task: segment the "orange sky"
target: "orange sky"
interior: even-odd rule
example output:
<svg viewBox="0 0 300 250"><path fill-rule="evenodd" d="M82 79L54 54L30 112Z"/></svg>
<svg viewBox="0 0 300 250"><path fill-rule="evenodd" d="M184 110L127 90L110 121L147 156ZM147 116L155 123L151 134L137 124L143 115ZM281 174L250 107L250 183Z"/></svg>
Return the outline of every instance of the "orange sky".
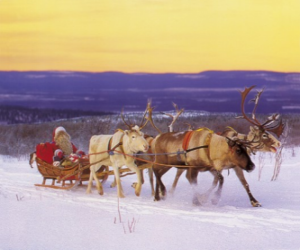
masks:
<svg viewBox="0 0 300 250"><path fill-rule="evenodd" d="M0 0L0 70L42 70L87 71L97 72L108 71L137 72L185 72L198 72L206 70L267 70L289 72L300 72L300 0L294 0L213 0L209 1L197 0L67 0L60 1L55 0Z"/></svg>

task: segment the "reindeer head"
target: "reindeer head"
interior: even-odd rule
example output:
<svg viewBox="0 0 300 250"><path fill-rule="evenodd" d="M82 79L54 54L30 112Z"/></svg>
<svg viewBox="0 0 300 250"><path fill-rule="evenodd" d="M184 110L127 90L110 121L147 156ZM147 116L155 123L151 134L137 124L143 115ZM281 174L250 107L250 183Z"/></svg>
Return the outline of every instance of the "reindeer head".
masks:
<svg viewBox="0 0 300 250"><path fill-rule="evenodd" d="M145 118L148 111L149 105L147 105L147 107L143 115L140 125L135 125L131 123L126 122L124 117L123 114L123 108L121 112L121 117L124 123L128 128L128 130L125 130L124 133L126 135L127 139L127 145L130 150L134 153L136 153L140 151L143 152L147 152L149 148L149 145L147 141L146 141L144 137L144 133L140 131L142 130L146 125L149 120Z"/></svg>
<svg viewBox="0 0 300 250"><path fill-rule="evenodd" d="M233 165L233 166L237 166L240 167L248 172L250 172L255 169L255 165L252 161L246 149L250 147L251 142L242 140L237 137L232 138L226 137L227 143L229 147L231 163L232 161Z"/></svg>
<svg viewBox="0 0 300 250"><path fill-rule="evenodd" d="M254 151L258 150L264 152L271 152L276 153L277 149L275 149L281 146L281 145L280 141L277 139L271 134L257 126L250 126L250 131L248 134L248 139L251 141L253 141L252 146L252 150Z"/></svg>
<svg viewBox="0 0 300 250"><path fill-rule="evenodd" d="M127 145L129 148L133 153L142 152L147 152L149 148L149 144L148 143L144 137L144 133L141 132L138 126L134 126L131 130L125 130L124 132L127 137Z"/></svg>
<svg viewBox="0 0 300 250"><path fill-rule="evenodd" d="M252 151L258 150L268 152L276 152L276 148L281 146L280 142L271 133L275 134L278 138L282 135L284 128L284 124L280 115L276 114L269 116L266 121L262 123L257 120L255 114L259 99L263 91L263 90L259 91L253 100L252 100L255 104L254 108L252 112L252 118L250 118L245 114L245 110L244 106L245 102L247 96L250 92L255 86L251 86L250 88L245 88L245 90L241 92L242 97L241 108L242 112L242 116L236 118L243 118L247 121L254 126L250 126L250 131L248 137L252 143Z"/></svg>

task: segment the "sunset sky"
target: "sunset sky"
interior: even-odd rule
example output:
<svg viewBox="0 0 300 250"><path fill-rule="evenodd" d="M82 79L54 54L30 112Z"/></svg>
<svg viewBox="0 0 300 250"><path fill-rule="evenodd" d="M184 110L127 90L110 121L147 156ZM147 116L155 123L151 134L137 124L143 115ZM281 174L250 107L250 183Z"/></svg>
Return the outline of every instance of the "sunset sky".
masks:
<svg viewBox="0 0 300 250"><path fill-rule="evenodd" d="M16 0L0 0L0 70L16 70L21 71L36 70L83 71L97 72L110 71L135 72L165 72L194 73L206 70L268 70L286 72L300 72L300 0L151 0Z"/></svg>

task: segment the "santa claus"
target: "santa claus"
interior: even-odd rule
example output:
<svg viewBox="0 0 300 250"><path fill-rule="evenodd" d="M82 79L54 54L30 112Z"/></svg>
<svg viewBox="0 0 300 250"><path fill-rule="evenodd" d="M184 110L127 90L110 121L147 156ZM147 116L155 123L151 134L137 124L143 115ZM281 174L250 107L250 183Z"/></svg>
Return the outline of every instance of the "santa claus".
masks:
<svg viewBox="0 0 300 250"><path fill-rule="evenodd" d="M78 161L78 159L84 156L86 154L82 151L77 149L75 145L71 142L71 138L70 136L63 127L56 127L53 132L52 142L39 143L36 147L36 153L37 157L48 163L52 164L56 166L69 164Z"/></svg>
<svg viewBox="0 0 300 250"><path fill-rule="evenodd" d="M58 164L67 156L69 161L73 162L77 162L78 158L86 154L82 151L77 149L75 145L71 142L71 137L66 131L64 127L58 127L54 129L53 134L53 140L52 142L54 154L53 160L56 165Z"/></svg>

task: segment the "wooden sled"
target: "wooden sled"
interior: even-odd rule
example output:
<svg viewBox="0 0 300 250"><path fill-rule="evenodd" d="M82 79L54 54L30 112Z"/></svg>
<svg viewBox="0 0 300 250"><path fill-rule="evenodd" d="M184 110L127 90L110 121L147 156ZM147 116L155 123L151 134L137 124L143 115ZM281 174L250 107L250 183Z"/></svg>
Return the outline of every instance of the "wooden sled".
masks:
<svg viewBox="0 0 300 250"><path fill-rule="evenodd" d="M88 159L81 159L72 166L62 167L57 167L52 165L45 162L39 158L36 158L37 167L39 171L43 177L43 181L42 184L35 184L35 186L45 187L57 189L61 189L68 190L72 189L76 185L82 184L82 181L89 181L90 172L89 168L90 164ZM102 166L96 174L98 178L104 182L108 179L109 171L104 171L108 167ZM51 185L45 183L48 179L52 180ZM55 181L60 184L61 185L55 185ZM70 183L66 183L67 180Z"/></svg>

